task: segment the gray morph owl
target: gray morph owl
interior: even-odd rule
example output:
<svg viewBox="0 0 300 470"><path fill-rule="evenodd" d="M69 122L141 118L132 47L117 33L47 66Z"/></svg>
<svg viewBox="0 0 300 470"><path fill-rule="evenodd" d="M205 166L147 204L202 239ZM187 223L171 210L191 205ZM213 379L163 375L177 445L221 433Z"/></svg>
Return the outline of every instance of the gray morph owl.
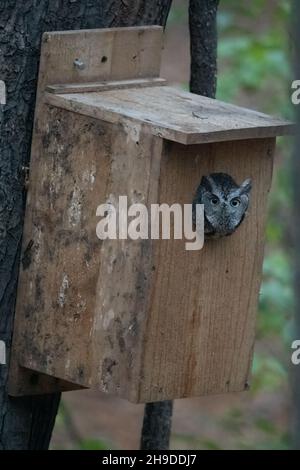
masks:
<svg viewBox="0 0 300 470"><path fill-rule="evenodd" d="M227 236L233 233L242 222L244 218L249 205L249 195L252 185L251 180L247 179L239 186L230 175L223 173L214 173L207 176L203 176L200 184L198 187L193 203L193 221L196 222L196 204L204 204L204 232L206 237L216 237Z"/></svg>

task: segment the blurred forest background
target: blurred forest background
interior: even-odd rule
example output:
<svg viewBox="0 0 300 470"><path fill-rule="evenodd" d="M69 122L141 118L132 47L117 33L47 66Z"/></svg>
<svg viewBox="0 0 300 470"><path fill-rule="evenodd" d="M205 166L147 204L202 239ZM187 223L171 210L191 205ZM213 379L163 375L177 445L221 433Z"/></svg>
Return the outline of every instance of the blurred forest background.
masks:
<svg viewBox="0 0 300 470"><path fill-rule="evenodd" d="M292 403L289 375L293 321L293 298L291 260L291 209L290 160L292 142L285 139L279 139L273 185L270 199L263 281L260 298L256 346L251 390L245 393L180 400L175 402L171 444L171 449L287 449L291 444L291 430ZM221 0L218 17L219 39L219 65L217 98L291 119L290 92L291 76L289 55L292 45L289 27L291 8L291 0L255 0L239 2L235 0ZM52 440L52 449L138 449L143 413L143 405L135 405L97 393L84 391L64 393ZM163 58L162 76L178 86L188 89L190 60L189 55L188 0L174 0L166 31L166 43Z"/></svg>

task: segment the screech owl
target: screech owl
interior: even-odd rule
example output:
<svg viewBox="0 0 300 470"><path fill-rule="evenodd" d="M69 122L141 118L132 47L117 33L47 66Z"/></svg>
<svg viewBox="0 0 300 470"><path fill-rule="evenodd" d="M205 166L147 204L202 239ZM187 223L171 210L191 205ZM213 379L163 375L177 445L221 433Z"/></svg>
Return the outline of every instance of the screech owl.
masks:
<svg viewBox="0 0 300 470"><path fill-rule="evenodd" d="M197 189L193 204L193 221L196 222L196 204L204 204L204 231L205 237L216 237L227 236L233 233L241 223L244 218L249 205L249 195L252 185L251 180L247 179L239 186L230 175L223 173L213 173L208 176L203 176L200 184Z"/></svg>

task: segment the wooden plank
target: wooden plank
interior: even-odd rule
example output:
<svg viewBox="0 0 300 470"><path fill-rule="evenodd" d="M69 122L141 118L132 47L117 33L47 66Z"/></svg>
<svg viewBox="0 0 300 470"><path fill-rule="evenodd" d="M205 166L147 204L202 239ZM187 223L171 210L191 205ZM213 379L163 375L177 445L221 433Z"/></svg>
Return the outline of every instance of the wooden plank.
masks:
<svg viewBox="0 0 300 470"><path fill-rule="evenodd" d="M128 204L142 202L148 204L157 201L157 197L162 140L144 132L142 128L126 126L115 126L55 108L48 108L42 128L35 126L37 148L34 153L39 162L32 168L31 185L27 203L27 215L24 229L23 262L21 267L16 312L16 326L14 336L14 363L74 384L78 387L97 388L137 401L137 389L139 366L142 355L141 346L152 273L151 256L151 241L113 240L100 241L96 235L97 216L96 211L98 205L110 201L114 202L120 194L128 196ZM28 391L28 384L17 384L11 377L10 390L13 395Z"/></svg>
<svg viewBox="0 0 300 470"><path fill-rule="evenodd" d="M274 137L279 135L292 134L296 128L292 123L251 110L179 90L172 87L165 86L152 88L148 87L141 89L115 90L98 93L66 94L62 96L46 94L45 98L48 103L56 106L113 123L126 121L130 120L139 124L147 124L151 133L169 140L185 144L192 144L244 139Z"/></svg>
<svg viewBox="0 0 300 470"><path fill-rule="evenodd" d="M36 120L33 150L34 163L31 168L30 189L28 194L23 239L23 252L20 270L13 345L14 361L24 367L85 387L90 386L90 333L95 305L95 288L98 276L101 243L96 236L96 207L105 198L109 167L110 127L107 123L104 127L98 121L78 116L64 111L46 107L42 120ZM11 380L10 391L14 385Z"/></svg>
<svg viewBox="0 0 300 470"><path fill-rule="evenodd" d="M46 92L60 94L95 92L107 91L114 89L120 89L139 88L166 85L167 81L162 78L148 78L144 79L139 79L107 81L91 83L82 83L58 84L50 85L46 87Z"/></svg>
<svg viewBox="0 0 300 470"><path fill-rule="evenodd" d="M82 129L80 119L68 120L65 111L45 108L43 115L36 120L32 152L32 162L23 238L23 252L20 270L13 342L13 363L74 383L76 390L80 386L88 387L87 372L78 358L82 352L82 345L75 342L79 335L83 335L85 345L89 342L90 317L83 315L86 309L93 309L94 302L93 279L97 279L97 257L93 258L93 249L97 250L98 246L95 240L88 240L89 228L95 235L95 212L87 211L85 217L89 217L89 224L79 229L75 225L80 212L80 203L83 189L87 189L87 197L93 197L93 191L88 189L88 185L92 185L94 174L105 159L106 151L96 162L97 148L107 144L110 135L103 139L103 130L98 121L90 124L85 121ZM15 374L20 374L24 369L13 367L10 371L9 391L13 395L29 391L28 374L16 379ZM77 377L72 381L54 372L62 359L68 369L69 353L77 362ZM79 292L74 291L72 274L80 282L87 283L87 290L91 289L87 299L81 298ZM65 290L71 294L71 314L68 318L63 311ZM79 175L74 175L71 169L73 164L82 165ZM69 338L69 331L73 332L73 348L64 338ZM104 193L103 179L99 178L97 184ZM52 377L48 384L50 392L54 389ZM93 140L88 141L86 130L89 129ZM100 173L105 179L105 169L108 165L104 165ZM65 386L56 381L58 391ZM63 265L69 261L68 270ZM77 254L77 246L83 248ZM60 279L56 279L55 270ZM90 157L86 158L85 150ZM88 361L85 355L82 360Z"/></svg>
<svg viewBox="0 0 300 470"><path fill-rule="evenodd" d="M84 388L76 384L67 382L51 376L18 366L15 360L12 364L12 368L17 370L10 371L10 378L8 386L8 391L11 396L38 395L52 393L59 391L64 392L74 390L79 390Z"/></svg>
<svg viewBox="0 0 300 470"><path fill-rule="evenodd" d="M152 401L247 390L255 333L255 322L262 267L267 195L270 188L272 172L272 157L275 143L274 139L264 139L187 147L179 144L166 143L161 169L159 194L161 203L190 203L202 176L215 172L225 172L232 175L239 183L248 177L252 177L253 185L249 214L239 228L232 236L205 242L203 250L197 251L185 251L184 240L158 240L154 248L153 265L155 269L144 347L144 353L140 375L139 401Z"/></svg>
<svg viewBox="0 0 300 470"><path fill-rule="evenodd" d="M121 80L137 78L153 78L159 76L162 44L162 28L158 26L144 26L142 27L97 29L98 30L83 30L59 32L50 32L43 35L40 72L42 82L46 85L65 83L82 83L95 82L103 80ZM79 69L74 66L74 59L80 59L84 65L84 69Z"/></svg>

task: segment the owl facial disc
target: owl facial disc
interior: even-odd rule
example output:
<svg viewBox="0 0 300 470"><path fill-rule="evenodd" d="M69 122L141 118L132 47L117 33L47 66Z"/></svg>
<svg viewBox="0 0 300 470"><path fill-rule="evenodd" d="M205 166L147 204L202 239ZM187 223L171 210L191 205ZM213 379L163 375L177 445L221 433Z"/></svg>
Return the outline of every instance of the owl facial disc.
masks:
<svg viewBox="0 0 300 470"><path fill-rule="evenodd" d="M198 186L193 203L193 217L195 223L196 204L204 204L204 231L206 237L218 237L231 235L243 221L249 206L249 197L252 186L251 178L248 178L239 185L234 180L230 175L223 173L213 173L207 176L203 176L199 186Z"/></svg>

